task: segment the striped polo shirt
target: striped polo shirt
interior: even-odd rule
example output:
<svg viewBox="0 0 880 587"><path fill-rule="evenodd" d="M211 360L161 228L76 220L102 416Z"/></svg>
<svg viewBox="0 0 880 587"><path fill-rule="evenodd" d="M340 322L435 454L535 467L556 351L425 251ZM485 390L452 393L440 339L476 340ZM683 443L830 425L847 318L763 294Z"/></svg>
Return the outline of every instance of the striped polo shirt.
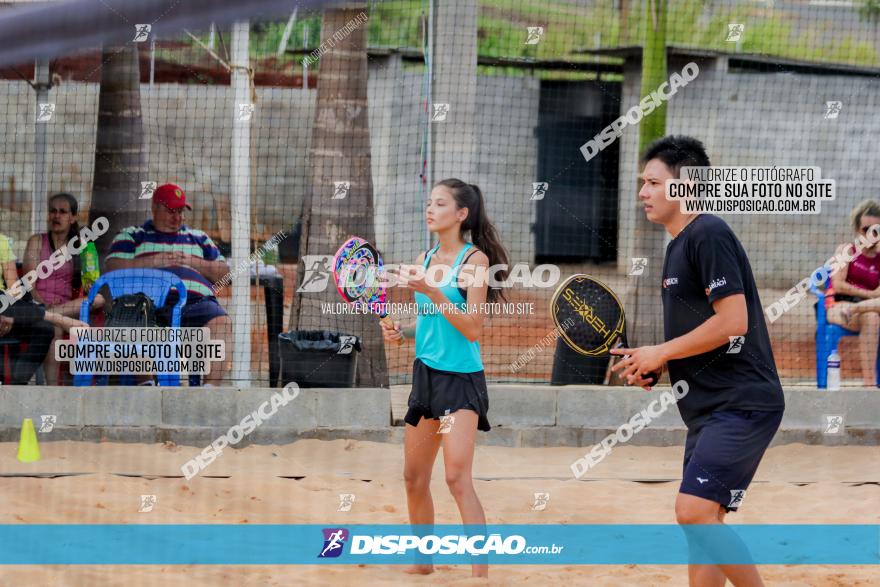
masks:
<svg viewBox="0 0 880 587"><path fill-rule="evenodd" d="M114 239L107 259L115 258L119 259L132 260L159 253L182 252L202 258L208 261L226 261L218 248L208 235L200 230L190 228L184 224L176 233L165 233L157 231L151 218L140 226L134 226L123 229ZM189 296L210 296L214 294L211 288L212 283L193 268L179 266L162 267L161 269L173 273L182 279Z"/></svg>

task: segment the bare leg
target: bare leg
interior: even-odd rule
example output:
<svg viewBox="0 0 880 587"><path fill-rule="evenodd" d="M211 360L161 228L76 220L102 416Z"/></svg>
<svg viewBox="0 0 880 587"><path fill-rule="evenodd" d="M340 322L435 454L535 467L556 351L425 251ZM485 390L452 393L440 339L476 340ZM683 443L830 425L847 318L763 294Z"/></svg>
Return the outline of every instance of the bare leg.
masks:
<svg viewBox="0 0 880 587"><path fill-rule="evenodd" d="M724 564L720 565L689 565L689 586L694 587L723 587L725 583L725 577L736 587L763 587L763 583L755 565L751 564ZM677 522L681 525L699 524L704 525L723 525L724 510L718 503L699 497L688 494L678 493L675 507Z"/></svg>
<svg viewBox="0 0 880 587"><path fill-rule="evenodd" d="M478 415L471 410L463 409L454 413L454 420L450 430L446 434L446 439L443 445L447 485L456 501L464 525L486 526L484 511L473 486L472 468L478 420ZM473 564L472 569L472 577L488 577L488 564Z"/></svg>
<svg viewBox="0 0 880 587"><path fill-rule="evenodd" d="M48 353L43 363L46 379L47 386L57 386L59 383L58 377L59 369L59 363L56 359L55 354L55 341L64 338L65 332L63 328L56 325L54 328L55 333Z"/></svg>
<svg viewBox="0 0 880 587"><path fill-rule="evenodd" d="M81 306L84 298L79 298L72 300L51 307L51 310L64 316L79 319Z"/></svg>
<svg viewBox="0 0 880 587"><path fill-rule="evenodd" d="M861 313L853 316L860 321L859 338L861 369L863 380L863 384L868 387L876 387L876 367L878 344L878 335L880 335L880 314L873 312L868 313Z"/></svg>
<svg viewBox="0 0 880 587"><path fill-rule="evenodd" d="M872 312L880 312L880 298L870 298L854 304L853 303L852 312L854 314ZM837 302L832 308L838 305Z"/></svg>
<svg viewBox="0 0 880 587"><path fill-rule="evenodd" d="M210 373L204 377L204 383L209 383L213 385L219 385L223 380L227 365L232 361L233 353L231 331L231 319L227 316L219 316L210 320L206 325L210 330L212 340L222 339L224 342L226 360L222 361L215 361L211 362Z"/></svg>
<svg viewBox="0 0 880 587"><path fill-rule="evenodd" d="M853 331L858 331L859 327L859 322L855 317L856 307L859 305L851 302L837 302L827 310L826 318L829 323L838 325Z"/></svg>
<svg viewBox="0 0 880 587"><path fill-rule="evenodd" d="M422 418L417 427L406 424L405 432L404 476L410 522L413 525L434 525L434 509L430 489L431 473L443 436L437 433L440 424L438 420ZM404 572L414 574L428 574L433 572L433 564L415 564Z"/></svg>

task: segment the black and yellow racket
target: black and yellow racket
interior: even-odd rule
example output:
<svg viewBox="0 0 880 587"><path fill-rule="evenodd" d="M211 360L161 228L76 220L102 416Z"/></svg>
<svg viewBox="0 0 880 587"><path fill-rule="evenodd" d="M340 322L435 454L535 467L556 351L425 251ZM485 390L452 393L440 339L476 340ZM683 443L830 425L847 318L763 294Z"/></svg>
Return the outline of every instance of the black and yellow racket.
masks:
<svg viewBox="0 0 880 587"><path fill-rule="evenodd" d="M625 314L623 306L616 294L604 283L588 275L576 274L565 280L554 293L551 302L551 314L561 337L570 348L583 355L597 358L612 357L605 379L607 385L614 356L609 352L614 348L628 347ZM659 373L646 374L652 386L659 380Z"/></svg>

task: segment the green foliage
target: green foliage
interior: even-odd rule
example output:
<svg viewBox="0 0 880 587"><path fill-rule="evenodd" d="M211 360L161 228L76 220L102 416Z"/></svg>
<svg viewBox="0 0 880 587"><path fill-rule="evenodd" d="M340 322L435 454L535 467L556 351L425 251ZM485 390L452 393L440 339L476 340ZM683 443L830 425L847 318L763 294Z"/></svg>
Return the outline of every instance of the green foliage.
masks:
<svg viewBox="0 0 880 587"><path fill-rule="evenodd" d="M666 50L667 42L667 0L655 0L644 3L644 17L645 29L640 96L646 96L668 79ZM666 135L666 105L665 101L643 119L639 127L639 151L642 151L653 141Z"/></svg>
<svg viewBox="0 0 880 587"><path fill-rule="evenodd" d="M876 27L880 19L880 0L864 0L858 10L860 17L864 20L872 23Z"/></svg>
<svg viewBox="0 0 880 587"><path fill-rule="evenodd" d="M668 0L666 44L728 52L737 51L737 44L725 41L729 23L743 23L746 27L738 48L742 52L821 62L840 62L856 65L877 65L878 58L875 46L841 30L840 23L816 19L795 21L788 10L749 3L723 4L705 0ZM478 51L481 56L547 60L594 61L595 57L577 50L618 47L621 37L621 17L618 10L619 0L597 0L589 7L577 6L565 0L479 0ZM390 0L368 4L368 42L370 47L422 48L422 19L428 16L427 0ZM274 57L286 24L285 20L255 23L251 32L251 58L255 60ZM321 40L321 14L300 12L288 43L288 49L317 48ZM628 33L627 44L635 44L645 38L644 0L631 1L626 28ZM193 50L162 50L159 56L180 62L202 58L204 51L185 37L193 46ZM863 0L858 12L864 22L880 25L880 0ZM525 45L528 26L544 26L544 36L537 45ZM286 55L279 59L281 64L299 62L301 57ZM566 72L539 72L542 78L558 78ZM209 35L203 30L198 37L207 45ZM215 50L222 55L218 43ZM303 38L307 26L308 38Z"/></svg>

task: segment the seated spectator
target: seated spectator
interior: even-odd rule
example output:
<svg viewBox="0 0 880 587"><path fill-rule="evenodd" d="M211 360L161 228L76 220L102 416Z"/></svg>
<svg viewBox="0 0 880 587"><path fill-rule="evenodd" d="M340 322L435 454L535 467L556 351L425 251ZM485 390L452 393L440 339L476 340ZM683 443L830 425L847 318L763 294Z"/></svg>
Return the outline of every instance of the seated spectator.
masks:
<svg viewBox="0 0 880 587"><path fill-rule="evenodd" d="M35 270L40 263L47 260L57 250L66 245L75 236L79 236L80 228L77 221L78 203L75 197L66 193L54 194L49 200L48 221L48 232L31 235L25 249L23 267L25 273ZM69 261L46 277L37 279L32 292L34 300L45 305L47 311L69 317L78 318L82 302L88 291L82 291L81 276L81 261L79 255L74 255ZM47 384L58 385L59 365L53 353L47 355L44 365ZM93 310L103 308L104 299L99 293L91 305ZM68 329L56 326L54 339L59 340L64 337ZM53 339L51 348L55 348Z"/></svg>
<svg viewBox="0 0 880 587"><path fill-rule="evenodd" d="M84 323L51 311L46 311L42 305L34 302L30 293L25 293L23 297L15 302L7 305L0 313L0 342L15 340L28 346L25 350L17 348L10 355L10 383L24 385L28 383L36 370L49 353L56 328L70 329L75 326L87 326ZM4 291L18 280L15 259L8 237L0 233L0 291Z"/></svg>
<svg viewBox="0 0 880 587"><path fill-rule="evenodd" d="M828 321L853 331L859 332L859 353L863 384L872 387L876 385L876 375L875 371L880 333L880 241L872 246L862 249L849 263L830 275L830 288L833 288L833 304L828 309L827 315ZM872 225L880 224L880 202L873 200L865 200L852 211L851 218L852 226L857 234L865 236ZM839 255L847 245L841 245L838 249Z"/></svg>
<svg viewBox="0 0 880 587"><path fill-rule="evenodd" d="M16 340L27 345L26 349L16 349L10 356L10 384L26 385L49 352L56 328L70 329L75 326L88 326L83 322L46 310L43 306L34 302L28 292L20 299L4 308L0 315L0 341Z"/></svg>
<svg viewBox="0 0 880 587"><path fill-rule="evenodd" d="M231 320L214 295L210 286L228 274L229 267L219 250L207 234L199 230L188 227L184 222L185 209L191 209L181 188L173 184L164 184L155 190L152 200L152 219L139 226L124 228L113 240L106 264L108 270L135 268L152 268L168 271L180 277L187 290L187 302L183 309L181 323L182 327L209 327L212 339L224 339L226 358L231 357ZM178 297L174 291L163 308L157 309L157 320L163 325L170 324L171 310ZM207 384L219 384L222 380L226 361L211 363L211 372L204 378Z"/></svg>

